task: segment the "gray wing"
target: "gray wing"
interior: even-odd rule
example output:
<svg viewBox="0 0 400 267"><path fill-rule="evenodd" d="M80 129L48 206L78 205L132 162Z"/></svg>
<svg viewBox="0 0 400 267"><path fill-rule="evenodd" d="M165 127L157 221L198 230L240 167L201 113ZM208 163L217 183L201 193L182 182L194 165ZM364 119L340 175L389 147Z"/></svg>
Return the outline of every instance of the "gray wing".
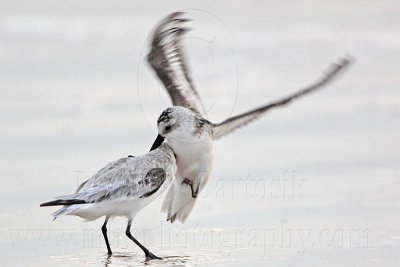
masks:
<svg viewBox="0 0 400 267"><path fill-rule="evenodd" d="M150 53L148 55L148 60L154 71L165 87L172 101L173 105L186 107L200 114L204 117L206 116L201 100L190 75L190 72L186 63L182 49L182 38L184 34L188 29L182 27L182 24L189 20L179 17L184 13L180 12L176 12L171 14L162 20L155 29L153 35Z"/></svg>
<svg viewBox="0 0 400 267"><path fill-rule="evenodd" d="M166 171L162 168L153 168L142 174L130 166L129 167L128 158L123 158L107 165L93 176L93 177L81 184L75 194L59 197L59 199L66 200L82 200L86 203L94 203L109 200L122 200L130 198L137 198L148 197L157 191L165 181L166 177Z"/></svg>
<svg viewBox="0 0 400 267"><path fill-rule="evenodd" d="M324 74L320 79L307 87L277 101L270 103L255 109L230 118L220 123L213 125L213 133L212 137L214 140L218 139L255 120L260 117L268 111L275 108L284 106L292 102L293 100L298 99L323 87L334 80L334 79L339 73L344 71L350 64L351 60L347 58L342 58L336 63L332 64L330 68Z"/></svg>
<svg viewBox="0 0 400 267"><path fill-rule="evenodd" d="M110 188L106 186L101 190L96 190L91 194L87 195L86 196L87 192L85 192L86 198L85 200L90 203L103 201L107 200L111 200L133 198L139 198L148 197L158 191L161 186L165 181L166 177L166 172L161 168L154 168L150 170L146 174L143 178L135 179L134 181L130 181L126 183L118 183Z"/></svg>
<svg viewBox="0 0 400 267"><path fill-rule="evenodd" d="M146 192L139 197L141 198L148 197L157 192L166 179L166 173L163 169L159 168L156 168L152 169L147 173L143 182L147 185Z"/></svg>
<svg viewBox="0 0 400 267"><path fill-rule="evenodd" d="M76 191L76 193L78 193L88 186L88 182L92 184L94 180L103 182L103 183L108 181L109 180L103 178L108 176L106 175L111 172L115 169L127 163L128 159L133 156L130 155L126 158L122 158L115 161L109 163L104 167L97 172L93 177L85 181L79 185Z"/></svg>

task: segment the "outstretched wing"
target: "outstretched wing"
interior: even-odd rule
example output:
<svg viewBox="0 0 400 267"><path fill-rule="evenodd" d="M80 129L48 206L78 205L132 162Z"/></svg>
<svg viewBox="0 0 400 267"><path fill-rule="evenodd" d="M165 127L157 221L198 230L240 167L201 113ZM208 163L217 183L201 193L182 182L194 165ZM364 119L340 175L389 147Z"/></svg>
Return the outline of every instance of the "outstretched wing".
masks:
<svg viewBox="0 0 400 267"><path fill-rule="evenodd" d="M185 107L197 112L205 118L205 112L199 95L194 85L187 65L185 61L184 54L182 50L182 38L184 34L188 29L182 27L182 24L189 20L181 18L182 12L175 12L163 19L154 30L151 46L151 50L148 56L148 60L154 71L165 87L172 101L173 105Z"/></svg>
<svg viewBox="0 0 400 267"><path fill-rule="evenodd" d="M336 63L332 64L326 73L317 81L303 89L296 92L288 96L274 102L265 105L255 109L236 116L230 118L220 123L213 125L213 134L212 138L215 140L220 138L253 121L270 110L275 108L284 106L290 103L294 100L302 97L323 87L334 80L334 79L339 73L344 71L351 63L350 59L346 58L342 58Z"/></svg>

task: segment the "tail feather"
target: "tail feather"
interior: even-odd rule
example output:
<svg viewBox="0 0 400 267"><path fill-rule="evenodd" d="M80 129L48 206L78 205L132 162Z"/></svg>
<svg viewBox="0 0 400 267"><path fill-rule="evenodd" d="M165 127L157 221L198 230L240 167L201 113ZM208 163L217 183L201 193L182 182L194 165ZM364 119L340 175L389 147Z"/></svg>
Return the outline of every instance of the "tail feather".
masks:
<svg viewBox="0 0 400 267"><path fill-rule="evenodd" d="M60 216L65 214L66 215L77 210L79 210L80 207L78 206L65 206L59 209L55 212L52 215L53 217L53 221L57 219Z"/></svg>
<svg viewBox="0 0 400 267"><path fill-rule="evenodd" d="M166 196L163 203L161 211L167 213L167 221L170 221L172 223L176 221L176 220L184 223L190 214L193 208L197 198L193 198L190 192L186 192L185 189L187 189L175 184L170 187Z"/></svg>
<svg viewBox="0 0 400 267"><path fill-rule="evenodd" d="M62 207L52 214L53 218L53 220L57 219L59 216L64 215L75 214L75 213L83 208L86 209L86 208L90 208L91 204L90 203L80 199L72 198L72 195L68 200L68 196L66 196L66 198L61 199L57 199L53 201L47 202L40 204L41 207L54 206L64 206Z"/></svg>
<svg viewBox="0 0 400 267"><path fill-rule="evenodd" d="M53 201L47 202L40 204L40 207L53 206L55 206L66 205L66 206L78 204L86 204L87 202L83 200L77 199L67 199L69 200L62 199L58 199Z"/></svg>
<svg viewBox="0 0 400 267"><path fill-rule="evenodd" d="M174 187L172 184L169 189L165 198L162 205L161 211L167 213L167 217L170 218L171 211L172 207L172 203L174 198Z"/></svg>
<svg viewBox="0 0 400 267"><path fill-rule="evenodd" d="M175 212L174 219L175 219L183 223L186 221L192 210L197 199L193 198L188 202L176 213ZM172 220L171 223L173 222Z"/></svg>

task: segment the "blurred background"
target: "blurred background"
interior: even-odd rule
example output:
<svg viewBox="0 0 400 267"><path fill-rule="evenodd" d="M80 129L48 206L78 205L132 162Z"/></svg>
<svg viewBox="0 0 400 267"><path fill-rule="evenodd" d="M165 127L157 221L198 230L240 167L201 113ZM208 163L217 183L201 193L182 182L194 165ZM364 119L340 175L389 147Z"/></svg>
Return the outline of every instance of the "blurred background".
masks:
<svg viewBox="0 0 400 267"><path fill-rule="evenodd" d="M103 220L86 223L76 217L64 217L52 222L50 214L56 209L39 207L40 203L70 192L107 163L130 154L141 155L148 151L157 133L156 120L161 111L170 105L168 97L146 62L149 35L156 22L171 12L184 9L192 20L184 45L193 76L211 121L215 122L278 98L313 82L330 63L348 53L357 59L352 68L330 86L283 109L273 111L263 118L216 143L213 176L186 224L167 224L165 214L160 213L162 197L140 212L133 224L137 238L159 256L175 256L162 263L153 262L148 265L220 266L399 266L400 244L400 139L400 72L400 22L398 1L300 1L283 3L279 1L109 1L1 0L0 5L0 170L2 185L0 189L0 247L4 266L127 266L143 264L143 255L124 235L126 219L116 218L109 224L110 242L116 255L107 259L100 229Z"/></svg>

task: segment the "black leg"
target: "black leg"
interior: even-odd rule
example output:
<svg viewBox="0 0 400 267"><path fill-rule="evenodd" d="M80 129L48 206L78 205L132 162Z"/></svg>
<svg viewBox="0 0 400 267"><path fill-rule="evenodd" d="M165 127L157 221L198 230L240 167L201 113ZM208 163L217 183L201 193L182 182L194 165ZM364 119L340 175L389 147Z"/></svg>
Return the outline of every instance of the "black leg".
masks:
<svg viewBox="0 0 400 267"><path fill-rule="evenodd" d="M189 185L191 189L192 195L193 198L197 198L199 187L196 189L196 192L193 187L193 183L190 179L186 178L182 181L181 185L185 184Z"/></svg>
<svg viewBox="0 0 400 267"><path fill-rule="evenodd" d="M163 259L159 257L158 257L150 252L150 251L136 240L132 235L130 231L131 224L131 220L129 220L128 223L126 230L126 232L125 232L129 239L131 239L136 245L140 247L145 254L146 258L146 261L154 259Z"/></svg>
<svg viewBox="0 0 400 267"><path fill-rule="evenodd" d="M106 217L105 221L101 229L105 240L108 252L108 255L112 255L112 253L108 239L107 234L107 230L106 225L108 221L109 217Z"/></svg>

